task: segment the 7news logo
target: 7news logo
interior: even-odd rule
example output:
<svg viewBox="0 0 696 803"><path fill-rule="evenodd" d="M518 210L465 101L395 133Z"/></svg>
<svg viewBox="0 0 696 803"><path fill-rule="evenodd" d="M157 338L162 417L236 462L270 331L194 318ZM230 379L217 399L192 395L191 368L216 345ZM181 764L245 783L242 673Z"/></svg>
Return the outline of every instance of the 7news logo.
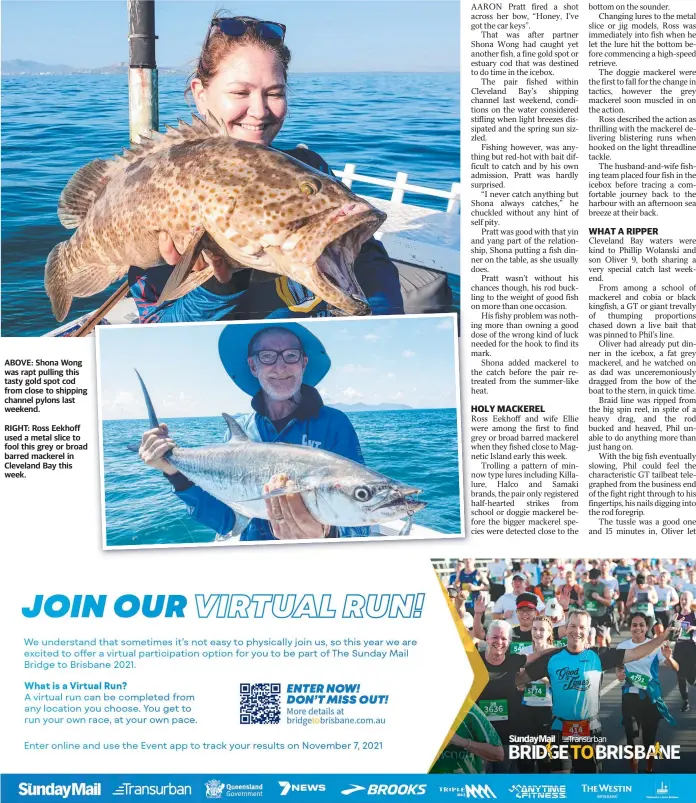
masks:
<svg viewBox="0 0 696 803"><path fill-rule="evenodd" d="M284 796L292 792L322 792L326 791L326 786L323 784L293 784L287 781L278 781L281 788L280 796Z"/></svg>

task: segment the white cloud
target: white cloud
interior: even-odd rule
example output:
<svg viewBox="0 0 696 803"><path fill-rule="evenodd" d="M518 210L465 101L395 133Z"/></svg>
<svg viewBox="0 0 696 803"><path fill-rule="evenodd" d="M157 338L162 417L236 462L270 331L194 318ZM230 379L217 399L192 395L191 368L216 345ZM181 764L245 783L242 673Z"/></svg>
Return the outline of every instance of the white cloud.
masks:
<svg viewBox="0 0 696 803"><path fill-rule="evenodd" d="M364 334L364 339L368 341L373 342L377 341L380 338L374 333L369 333L365 335Z"/></svg>
<svg viewBox="0 0 696 803"><path fill-rule="evenodd" d="M342 391L341 396L344 400L348 402L352 402L363 397L362 393L352 387L348 387Z"/></svg>
<svg viewBox="0 0 696 803"><path fill-rule="evenodd" d="M163 408L174 411L177 416L186 413L194 412L194 397L189 395L182 391L177 394L169 394L163 398L162 403Z"/></svg>
<svg viewBox="0 0 696 803"><path fill-rule="evenodd" d="M392 395L391 398L393 400L400 400L404 398L404 393L400 391L398 391L398 392Z"/></svg>
<svg viewBox="0 0 696 803"><path fill-rule="evenodd" d="M373 373L376 369L373 367L367 367L361 364L349 363L343 366L342 366L341 370L346 373Z"/></svg>
<svg viewBox="0 0 696 803"><path fill-rule="evenodd" d="M406 358L411 358L417 355L416 354L416 353L410 350L407 349L402 352L402 356Z"/></svg>
<svg viewBox="0 0 696 803"><path fill-rule="evenodd" d="M135 399L132 393L127 391L120 391L111 404L111 406L114 411L120 409L127 408L135 402Z"/></svg>
<svg viewBox="0 0 696 803"><path fill-rule="evenodd" d="M452 319L443 319L436 327L437 330L443 330L450 331L452 328Z"/></svg>
<svg viewBox="0 0 696 803"><path fill-rule="evenodd" d="M336 398L331 390L325 385L321 385L316 388L325 403L329 404L337 400Z"/></svg>
<svg viewBox="0 0 696 803"><path fill-rule="evenodd" d="M388 373L387 376L387 378L395 378L395 374L393 373Z"/></svg>

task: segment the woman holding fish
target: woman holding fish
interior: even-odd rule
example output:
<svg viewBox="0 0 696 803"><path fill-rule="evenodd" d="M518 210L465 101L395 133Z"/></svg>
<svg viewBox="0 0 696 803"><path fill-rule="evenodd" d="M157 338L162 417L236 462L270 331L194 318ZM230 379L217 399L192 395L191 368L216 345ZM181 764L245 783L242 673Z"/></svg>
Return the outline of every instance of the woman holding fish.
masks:
<svg viewBox="0 0 696 803"><path fill-rule="evenodd" d="M333 178L324 159L302 146L286 153L269 147L281 129L287 113L286 83L290 52L284 43L285 26L248 17L213 18L189 87L202 120L157 134L111 161L96 160L78 171L61 194L58 215L65 227L78 229L71 239L54 247L47 261L45 284L56 318L64 320L74 296L85 297L101 291L127 271L130 289L138 307L141 322L171 322L337 314L400 314L404 312L398 273L382 245L371 236L386 216Z"/></svg>

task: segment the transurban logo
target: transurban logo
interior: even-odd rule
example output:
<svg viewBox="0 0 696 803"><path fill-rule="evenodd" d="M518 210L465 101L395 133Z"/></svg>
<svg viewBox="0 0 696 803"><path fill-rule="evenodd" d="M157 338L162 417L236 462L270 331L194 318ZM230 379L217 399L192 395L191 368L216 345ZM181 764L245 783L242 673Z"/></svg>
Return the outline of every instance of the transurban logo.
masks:
<svg viewBox="0 0 696 803"><path fill-rule="evenodd" d="M292 784L286 781L277 781L281 787L280 796L284 796L291 792L322 792L326 791L326 786L323 784Z"/></svg>
<svg viewBox="0 0 696 803"><path fill-rule="evenodd" d="M97 797L101 796L101 783L95 783L91 784L74 782L65 785L53 783L49 784L36 784L25 782L21 782L18 786L18 792L19 796L50 796L61 797L65 799L74 796L93 796Z"/></svg>
<svg viewBox="0 0 696 803"><path fill-rule="evenodd" d="M371 784L367 790L367 795L387 795L391 796L400 795L422 795L426 794L426 784Z"/></svg>
<svg viewBox="0 0 696 803"><path fill-rule="evenodd" d="M185 796L192 795L192 790L191 786L185 785L176 785L171 783L160 785L139 785L128 782L124 782L112 792L113 796Z"/></svg>

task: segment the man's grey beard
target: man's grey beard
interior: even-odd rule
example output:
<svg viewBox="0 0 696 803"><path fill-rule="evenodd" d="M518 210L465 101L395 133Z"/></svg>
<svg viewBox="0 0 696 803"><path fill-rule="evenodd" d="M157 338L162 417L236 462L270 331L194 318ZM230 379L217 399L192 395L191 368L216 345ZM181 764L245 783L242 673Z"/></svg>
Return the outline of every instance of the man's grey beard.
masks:
<svg viewBox="0 0 696 803"><path fill-rule="evenodd" d="M279 395L279 391L276 390L260 380L259 381L264 394L274 401L285 401L292 400L299 404L300 398L300 391L302 383L302 377L297 377L296 384L294 388L290 392L286 391L282 392L282 395Z"/></svg>

